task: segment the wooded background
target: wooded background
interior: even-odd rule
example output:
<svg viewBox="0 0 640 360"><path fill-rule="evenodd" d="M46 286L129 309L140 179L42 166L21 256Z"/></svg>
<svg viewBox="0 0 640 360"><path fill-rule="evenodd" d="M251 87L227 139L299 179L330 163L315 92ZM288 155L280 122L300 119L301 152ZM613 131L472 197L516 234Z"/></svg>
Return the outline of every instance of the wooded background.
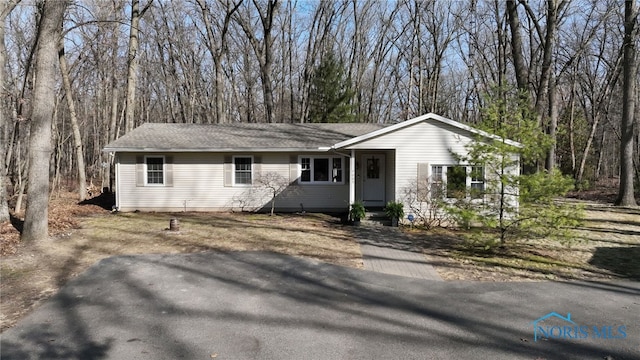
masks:
<svg viewBox="0 0 640 360"><path fill-rule="evenodd" d="M100 188L109 186L112 157L100 151L109 142L145 122L208 123L318 121L319 92L341 89L330 101L339 101L344 120L393 124L431 111L463 123L477 124L487 91L499 85L524 90L542 128L556 140L556 146L548 154L546 168L557 167L574 177L578 186L586 186L597 180L619 176L623 151L631 162L631 183L640 173L639 115L635 50L638 44L638 2L614 0L534 1L473 0L461 1L375 0L289 1L267 0L131 0L23 1L1 0L0 60L2 90L0 124L0 177L7 180L0 193L0 203L5 207L10 198L20 211L29 180L34 181L29 169L36 148L29 144L37 110L38 66L45 62L56 68L53 76L46 75L52 99L51 142L48 178L53 188L72 185L83 197L88 183ZM61 7L64 12L55 59L48 58L38 45L50 31L45 20L51 7ZM317 82L320 75L335 82L323 85Z"/></svg>

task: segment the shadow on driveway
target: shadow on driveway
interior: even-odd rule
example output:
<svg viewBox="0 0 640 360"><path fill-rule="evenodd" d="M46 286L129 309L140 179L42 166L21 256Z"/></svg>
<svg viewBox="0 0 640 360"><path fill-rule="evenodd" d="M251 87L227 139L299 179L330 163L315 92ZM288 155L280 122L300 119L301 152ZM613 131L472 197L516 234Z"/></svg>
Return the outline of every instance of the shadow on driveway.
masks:
<svg viewBox="0 0 640 360"><path fill-rule="evenodd" d="M280 359L362 359L383 358L406 359L536 359L600 359L609 356L617 360L637 358L640 351L640 331L638 323L640 283L624 281L621 292L616 287L587 283L528 282L519 283L440 282L406 278L341 267L278 254L260 252L210 253L195 254L122 256L103 260L72 281L36 311L2 334L0 358L5 359ZM624 339L553 339L534 342L532 321L552 311L562 314L570 313L577 324L605 326L626 326L628 337Z"/></svg>

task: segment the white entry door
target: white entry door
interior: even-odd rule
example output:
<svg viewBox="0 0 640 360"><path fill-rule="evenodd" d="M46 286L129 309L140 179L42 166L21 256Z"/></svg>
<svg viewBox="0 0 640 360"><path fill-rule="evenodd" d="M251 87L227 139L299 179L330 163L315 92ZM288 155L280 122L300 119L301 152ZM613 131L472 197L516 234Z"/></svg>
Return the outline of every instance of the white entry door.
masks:
<svg viewBox="0 0 640 360"><path fill-rule="evenodd" d="M361 159L362 169L362 183L363 195L362 199L365 206L385 206L385 156L381 154L363 154Z"/></svg>

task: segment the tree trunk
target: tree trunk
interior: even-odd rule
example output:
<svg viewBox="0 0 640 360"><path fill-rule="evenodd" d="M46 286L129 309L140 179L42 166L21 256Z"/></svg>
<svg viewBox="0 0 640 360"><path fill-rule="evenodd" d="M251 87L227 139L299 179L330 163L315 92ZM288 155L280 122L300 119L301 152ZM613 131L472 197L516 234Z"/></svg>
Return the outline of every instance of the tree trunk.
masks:
<svg viewBox="0 0 640 360"><path fill-rule="evenodd" d="M583 179L585 168L593 140L594 139L599 122L600 118L600 113L595 113L592 126L583 151L580 163L577 174L575 178L578 183L581 183Z"/></svg>
<svg viewBox="0 0 640 360"><path fill-rule="evenodd" d="M544 114L546 113L545 108L548 108L548 96L555 96L552 94L548 94L550 90L550 82L552 75L552 58L555 41L559 6L556 2L556 0L547 0L546 30L545 34L541 67L541 71L539 81L537 87L537 94L535 108L537 115L542 119Z"/></svg>
<svg viewBox="0 0 640 360"><path fill-rule="evenodd" d="M594 180L597 182L600 178L602 163L603 157L604 159L605 149L605 145L607 130L603 129L600 140L600 148L598 152L597 153L597 162L595 172Z"/></svg>
<svg viewBox="0 0 640 360"><path fill-rule="evenodd" d="M65 55L63 42L60 42L59 53L58 52L61 73L66 96L70 119L71 123L74 146L78 170L78 195L79 201L85 201L87 192L86 185L86 174L83 145L77 118L74 100L73 100L71 83L69 75L67 63Z"/></svg>
<svg viewBox="0 0 640 360"><path fill-rule="evenodd" d="M139 23L140 16L139 11L139 0L132 0L128 51L128 64L127 81L125 111L125 133L129 133L133 128L135 104L138 62L137 54L139 45L138 46Z"/></svg>
<svg viewBox="0 0 640 360"><path fill-rule="evenodd" d="M0 223L9 220L9 208L7 192L7 165L6 160L8 137L9 139L9 123L7 119L8 110L7 103L4 98L4 92L6 80L5 72L6 66L6 55L7 51L4 42L4 23L11 10L15 5L11 2L2 2L0 5L0 94L3 94L0 98Z"/></svg>
<svg viewBox="0 0 640 360"><path fill-rule="evenodd" d="M270 0L267 4L267 11L265 15L261 14L261 18L263 29L262 60L260 62L261 77L264 96L266 121L267 123L271 123L275 122L274 115L274 100L273 96L272 71L273 56L272 55L274 40L272 33L274 17L278 10L278 0Z"/></svg>
<svg viewBox="0 0 640 360"><path fill-rule="evenodd" d="M507 10L507 16L511 33L511 40L512 56L514 64L516 81L518 89L522 91L528 91L528 75L527 77L528 70L525 64L522 46L522 41L520 33L520 25L517 8L517 0L509 0L506 2Z"/></svg>
<svg viewBox="0 0 640 360"><path fill-rule="evenodd" d="M4 1L0 3L0 92L3 96L0 96L0 223L6 221L10 220L6 182L7 178L7 145L9 136L8 105L4 95L4 91L6 83L5 68L6 70L6 49L4 40L5 36L4 26L6 18L13 8L15 7L16 3L12 1Z"/></svg>
<svg viewBox="0 0 640 360"><path fill-rule="evenodd" d="M634 1L627 0L625 3L625 33L623 45L624 49L623 72L623 92L621 128L620 163L620 184L618 197L616 201L616 205L623 206L637 206L634 195L634 167L633 160L634 134L635 86L637 78L637 64L635 60L635 37L637 33L635 27L638 14Z"/></svg>
<svg viewBox="0 0 640 360"><path fill-rule="evenodd" d="M139 9L140 4L139 0L132 0L131 5L131 10L130 29L128 51L128 62L127 81L126 96L125 119L125 134L133 130L135 121L134 119L135 111L137 75L139 64L138 52L139 48L139 26L141 18L152 3L152 0L150 0L146 7L142 10Z"/></svg>
<svg viewBox="0 0 640 360"><path fill-rule="evenodd" d="M21 146L22 144L19 138L17 141L16 162L18 165L18 179L17 183L18 187L18 194L15 205L14 209L14 213L22 213L22 206L26 184L26 180L25 180L23 175L29 166L29 158L26 159L26 164L22 165Z"/></svg>
<svg viewBox="0 0 640 360"><path fill-rule="evenodd" d="M574 174L574 179L576 172L576 158L575 135L575 128L574 124L575 114L575 103L576 91L575 89L576 85L575 74L572 78L570 102L569 118L568 133L570 149L571 162L571 166L572 174Z"/></svg>
<svg viewBox="0 0 640 360"><path fill-rule="evenodd" d="M556 93L555 79L552 66L552 57L555 46L556 30L557 26L559 9L561 5L557 5L556 0L547 0L547 15L546 32L543 53L542 68L536 102L536 109L541 119L542 123L547 123L547 133L553 142L548 151L545 167L547 171L551 171L555 166L555 143L557 138L556 134L558 115ZM545 122L544 119L544 113L550 118Z"/></svg>
<svg viewBox="0 0 640 360"><path fill-rule="evenodd" d="M266 16L261 15L263 27L263 60L260 67L261 71L261 75L264 94L264 98L267 124L275 122L274 115L274 100L273 96L272 71L273 56L272 55L274 40L272 33L274 17L278 10L278 0L270 0L267 5L267 11Z"/></svg>
<svg viewBox="0 0 640 360"><path fill-rule="evenodd" d="M556 166L556 145L558 121L559 114L558 113L558 95L556 89L556 80L553 76L549 83L548 104L549 117L548 132L547 132L552 140L552 143L547 153L545 168L549 171L553 170Z"/></svg>
<svg viewBox="0 0 640 360"><path fill-rule="evenodd" d="M196 0L199 6L201 11L206 32L206 45L214 61L215 91L215 100L216 123L227 123L226 111L224 105L224 98L223 57L226 53L227 46L226 41L226 37L232 16L243 2L239 1L232 6L227 2L225 16L220 30L217 42L210 19L210 12L204 0Z"/></svg>
<svg viewBox="0 0 640 360"><path fill-rule="evenodd" d="M118 92L119 94L115 73L112 77L111 111L108 130L106 135L107 137L105 143L109 143L115 140L117 137L118 109ZM113 154L108 154L102 153L107 164L105 177L109 187L109 191L114 192L114 185L115 181L114 156L110 156Z"/></svg>
<svg viewBox="0 0 640 360"><path fill-rule="evenodd" d="M24 226L21 236L23 241L34 241L48 238L49 169L51 150L51 136L52 118L55 105L55 77L58 48L61 36L63 16L67 5L67 1L53 0L36 2L42 15L38 27L39 35L37 41L35 74L36 78L33 93L33 103L29 147L29 178L27 192L27 205Z"/></svg>

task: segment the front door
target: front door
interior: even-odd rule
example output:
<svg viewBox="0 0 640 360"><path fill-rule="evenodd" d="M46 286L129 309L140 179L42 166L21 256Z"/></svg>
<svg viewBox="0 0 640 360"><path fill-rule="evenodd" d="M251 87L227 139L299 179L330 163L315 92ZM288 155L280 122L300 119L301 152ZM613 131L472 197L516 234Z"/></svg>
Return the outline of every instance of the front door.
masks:
<svg viewBox="0 0 640 360"><path fill-rule="evenodd" d="M363 154L361 159L362 169L362 177L363 195L362 199L365 206L385 206L385 156L381 154Z"/></svg>

